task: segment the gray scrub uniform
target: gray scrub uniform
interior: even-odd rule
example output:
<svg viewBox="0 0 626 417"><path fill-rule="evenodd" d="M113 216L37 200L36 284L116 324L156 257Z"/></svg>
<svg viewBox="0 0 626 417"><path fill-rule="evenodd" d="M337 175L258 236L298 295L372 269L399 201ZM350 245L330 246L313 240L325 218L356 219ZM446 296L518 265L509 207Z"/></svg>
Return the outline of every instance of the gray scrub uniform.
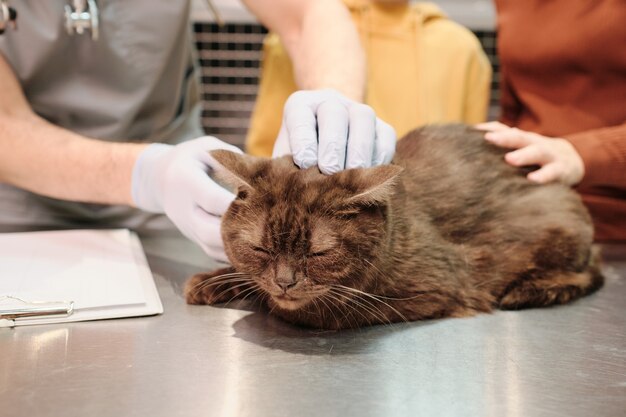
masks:
<svg viewBox="0 0 626 417"><path fill-rule="evenodd" d="M70 0L19 0L11 3L18 10L18 30L7 30L0 38L0 51L15 72L30 104L35 112L52 123L89 137L113 141L159 141L173 143L203 135L199 114L198 84L195 75L188 0L151 1L147 0L98 0L100 23L100 38L93 42L90 33L69 36L64 27L64 7ZM163 216L146 213L128 207L73 203L43 197L0 183L0 231L40 228L81 227L128 227L141 231L173 227Z"/></svg>

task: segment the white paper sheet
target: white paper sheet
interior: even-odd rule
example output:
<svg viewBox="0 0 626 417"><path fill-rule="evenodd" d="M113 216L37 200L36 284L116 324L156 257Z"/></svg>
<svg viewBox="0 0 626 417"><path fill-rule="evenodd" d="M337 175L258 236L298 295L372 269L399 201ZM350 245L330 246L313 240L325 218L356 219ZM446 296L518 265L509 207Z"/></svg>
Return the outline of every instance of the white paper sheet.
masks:
<svg viewBox="0 0 626 417"><path fill-rule="evenodd" d="M0 296L10 296L33 302L50 301L74 301L73 317L57 321L73 321L161 313L162 309L154 283L137 237L127 230L87 230L55 231L0 234Z"/></svg>

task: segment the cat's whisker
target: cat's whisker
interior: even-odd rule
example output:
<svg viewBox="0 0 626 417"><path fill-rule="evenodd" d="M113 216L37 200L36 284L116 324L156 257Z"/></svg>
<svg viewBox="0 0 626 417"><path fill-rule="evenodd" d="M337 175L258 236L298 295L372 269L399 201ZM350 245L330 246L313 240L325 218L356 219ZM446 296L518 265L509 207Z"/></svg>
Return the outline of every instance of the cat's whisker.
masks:
<svg viewBox="0 0 626 417"><path fill-rule="evenodd" d="M254 286L249 288L247 288L238 293L234 295L228 300L224 303L227 305L228 304L235 299L242 296L242 294L246 294L241 300L243 301L248 296L250 292L254 292L255 290Z"/></svg>
<svg viewBox="0 0 626 417"><path fill-rule="evenodd" d="M406 301L415 299L420 297L430 292L428 291L424 291L417 294L415 296L398 298L397 297L393 297L378 295L374 295L378 298L393 301ZM382 276L384 275L382 271L371 262L363 257L363 261L369 265L377 272ZM370 295L374 296L371 293Z"/></svg>
<svg viewBox="0 0 626 417"><path fill-rule="evenodd" d="M375 306L370 302L352 294L349 295L342 293L335 289L334 293L340 296L345 297L346 301L344 304L352 309L360 315L364 319L364 323L368 325L377 324L391 324L391 322L382 311ZM368 314L368 315L363 314L363 311Z"/></svg>
<svg viewBox="0 0 626 417"><path fill-rule="evenodd" d="M375 301L377 301L387 307L400 317L403 321L408 322L407 318L395 308L377 296L357 289L345 286L339 284L335 284L332 288L340 288L344 290L355 294L359 294ZM364 300L363 298L360 299Z"/></svg>
<svg viewBox="0 0 626 417"><path fill-rule="evenodd" d="M210 279L203 280L196 284L196 286L217 282L225 279L239 277L245 277L250 275L248 274L241 273L235 272L231 273L228 273L209 278Z"/></svg>
<svg viewBox="0 0 626 417"><path fill-rule="evenodd" d="M250 284L249 282L245 282L234 286L230 286L225 289L218 294L215 298L218 300L224 295L228 293L228 291L234 290L241 287L249 286ZM237 293L226 302L224 303L227 304L233 299L239 295L241 293Z"/></svg>
<svg viewBox="0 0 626 417"><path fill-rule="evenodd" d="M346 304L346 308L341 309L342 314L343 318L348 322L350 328L358 328L358 322L355 317L355 326L350 318L353 315L353 311L357 312L365 319L364 315L350 306ZM345 304L344 301L339 298L332 292L328 292L325 296L329 299L329 302L334 302L340 304ZM342 327L339 323L340 329Z"/></svg>
<svg viewBox="0 0 626 417"><path fill-rule="evenodd" d="M209 280L214 280L219 279L225 277L237 276L241 276L248 275L248 274L240 272L229 272L231 273L226 273L209 278Z"/></svg>
<svg viewBox="0 0 626 417"><path fill-rule="evenodd" d="M212 282L205 282L193 289L194 293L198 293L204 290L209 287L216 286L213 288L213 292L217 292L222 286L234 284L243 282L244 283L251 282L250 278L242 279L230 278L232 279L225 279Z"/></svg>
<svg viewBox="0 0 626 417"><path fill-rule="evenodd" d="M269 314L272 314L274 310L275 310L278 305L275 301L273 304L274 304L271 308L269 312ZM271 299L271 296L268 298Z"/></svg>
<svg viewBox="0 0 626 417"><path fill-rule="evenodd" d="M416 299L432 293L436 291L419 291L416 295L409 297L393 297L378 295L371 294L367 293L372 297L375 297L381 300L398 301L406 301Z"/></svg>
<svg viewBox="0 0 626 417"><path fill-rule="evenodd" d="M370 314L381 324L387 325L391 325L392 322L387 315L383 311L368 300L365 299L360 296L354 298L353 294L351 302L357 304L366 310ZM368 324L373 324L372 320L368 318Z"/></svg>
<svg viewBox="0 0 626 417"><path fill-rule="evenodd" d="M334 309L326 303L325 298L325 297L327 293L326 291L325 293L318 297L318 298L322 304L323 303L326 308L330 313L333 317L336 323L338 329L339 327L340 329L340 322L336 316L334 312Z"/></svg>
<svg viewBox="0 0 626 417"><path fill-rule="evenodd" d="M327 288L324 286L319 286L319 288L314 288L316 287L307 290L307 295L314 297L318 297L322 295L326 292L327 292Z"/></svg>
<svg viewBox="0 0 626 417"><path fill-rule="evenodd" d="M199 282L190 290L200 290L207 287L212 285L219 284L227 282L235 282L240 281L246 279L250 279L250 275L242 273L230 273L219 275Z"/></svg>
<svg viewBox="0 0 626 417"><path fill-rule="evenodd" d="M311 302L316 309L317 309L317 313L318 317L320 317L323 321L324 317L323 313L318 304L316 299L314 298L310 300L312 301Z"/></svg>
<svg viewBox="0 0 626 417"><path fill-rule="evenodd" d="M371 262L368 260L364 258L363 257L363 261L369 265L377 272L382 276L384 276L383 272Z"/></svg>
<svg viewBox="0 0 626 417"><path fill-rule="evenodd" d="M199 283L193 288L191 289L202 289L215 285L224 285L222 284L241 282L250 280L250 278L242 278L228 277L218 280L204 281Z"/></svg>
<svg viewBox="0 0 626 417"><path fill-rule="evenodd" d="M343 294L335 289L335 294L345 297L348 301L344 303L346 306L350 307L355 311L359 313L364 319L366 324L373 324L372 316L377 321L383 324L392 324L389 320L380 309L379 309L371 303L366 300L362 299L356 299L353 294L350 298L345 294ZM371 317L366 316L357 308L353 304L368 313Z"/></svg>
<svg viewBox="0 0 626 417"><path fill-rule="evenodd" d="M370 294L368 298L363 298L365 294L361 294L352 292L348 292L351 296L356 297L361 301L365 303L370 306L378 312L379 312L379 316L383 317L382 321L388 324L392 324L393 322L389 316L383 311L382 311L380 307L375 305L371 300L377 301L390 309L394 313L398 315L403 321L408 321L399 311L383 301L378 299Z"/></svg>
<svg viewBox="0 0 626 417"><path fill-rule="evenodd" d="M259 285L259 291L257 291L255 298L251 301L254 305L255 304L258 302L262 304L267 301L267 297L269 297L268 293L262 288ZM260 298L260 302L259 300Z"/></svg>
<svg viewBox="0 0 626 417"><path fill-rule="evenodd" d="M248 297L258 293L263 290L257 285L255 285L251 287L252 291L248 292L242 299L242 301L245 301Z"/></svg>

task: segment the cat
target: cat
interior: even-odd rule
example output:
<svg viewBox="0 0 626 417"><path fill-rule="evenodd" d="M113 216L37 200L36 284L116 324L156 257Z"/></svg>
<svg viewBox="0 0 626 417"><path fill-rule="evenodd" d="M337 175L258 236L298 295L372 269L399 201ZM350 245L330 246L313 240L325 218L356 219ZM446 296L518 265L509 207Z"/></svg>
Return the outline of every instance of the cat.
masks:
<svg viewBox="0 0 626 417"><path fill-rule="evenodd" d="M483 140L484 133L462 124L420 127L399 140L393 164L346 170L327 177L316 168L300 170L288 156L271 160L219 150L210 153L219 164L214 175L235 190L237 196L223 217L222 236L231 267L190 278L184 291L189 304L216 304L239 298L259 298L272 314L294 324L321 329L342 329L377 324L449 317L464 317L497 309L518 309L563 304L593 292L603 285L597 253L592 252L593 227L589 215L575 191L559 183L536 185L524 177L533 167L519 169L504 163L505 151Z"/></svg>

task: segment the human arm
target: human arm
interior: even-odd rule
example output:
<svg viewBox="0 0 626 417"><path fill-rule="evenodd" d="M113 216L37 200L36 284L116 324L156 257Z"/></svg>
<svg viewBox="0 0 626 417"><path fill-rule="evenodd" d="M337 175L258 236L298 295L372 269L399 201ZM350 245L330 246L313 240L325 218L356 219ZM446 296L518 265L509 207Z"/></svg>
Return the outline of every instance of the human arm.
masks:
<svg viewBox="0 0 626 417"><path fill-rule="evenodd" d="M135 206L148 211L166 214L186 236L202 247L208 255L226 261L220 234L220 217L234 198L232 194L215 183L207 174L213 162L208 156L208 151L214 149L238 150L214 138L203 137L175 146L160 144L112 143L85 137L52 124L35 114L28 103L12 70L0 53L0 168L0 181L39 194L59 199L106 204L122 204Z"/></svg>
<svg viewBox="0 0 626 417"><path fill-rule="evenodd" d="M600 186L611 187L626 190L626 122L620 125L564 135L565 139L571 143L581 157L585 166L585 175L578 187Z"/></svg>
<svg viewBox="0 0 626 417"><path fill-rule="evenodd" d="M345 168L365 167L390 162L395 151L396 134L393 128L378 118L372 108L361 103L364 95L365 77L365 56L355 27L345 6L338 0L245 0L246 4L266 26L278 33L293 63L296 82L302 91L298 91L287 100L283 114L283 122L274 149L273 156L293 154L294 162L303 169L317 165L323 173L331 174Z"/></svg>
<svg viewBox="0 0 626 417"><path fill-rule="evenodd" d="M497 122L476 125L478 129L487 131L485 139L499 146L515 150L505 155L506 161L515 166L540 165L539 169L528 174L529 180L540 183L559 181L580 187L601 186L626 189L626 129L626 124L566 135L562 138L552 138L513 128Z"/></svg>
<svg viewBox="0 0 626 417"><path fill-rule="evenodd" d="M259 19L264 25L278 34L293 63L295 79L300 89L304 90L325 89L335 89L350 99L360 102L363 101L366 76L366 64L365 55L358 34L347 9L340 0L244 0L245 4Z"/></svg>
<svg viewBox="0 0 626 417"><path fill-rule="evenodd" d="M34 113L24 95L17 79L4 57L0 53L0 139L0 181L43 195L60 199L109 204L132 204L131 193L131 174L136 157L147 146L144 144L108 143L85 137L51 124Z"/></svg>

